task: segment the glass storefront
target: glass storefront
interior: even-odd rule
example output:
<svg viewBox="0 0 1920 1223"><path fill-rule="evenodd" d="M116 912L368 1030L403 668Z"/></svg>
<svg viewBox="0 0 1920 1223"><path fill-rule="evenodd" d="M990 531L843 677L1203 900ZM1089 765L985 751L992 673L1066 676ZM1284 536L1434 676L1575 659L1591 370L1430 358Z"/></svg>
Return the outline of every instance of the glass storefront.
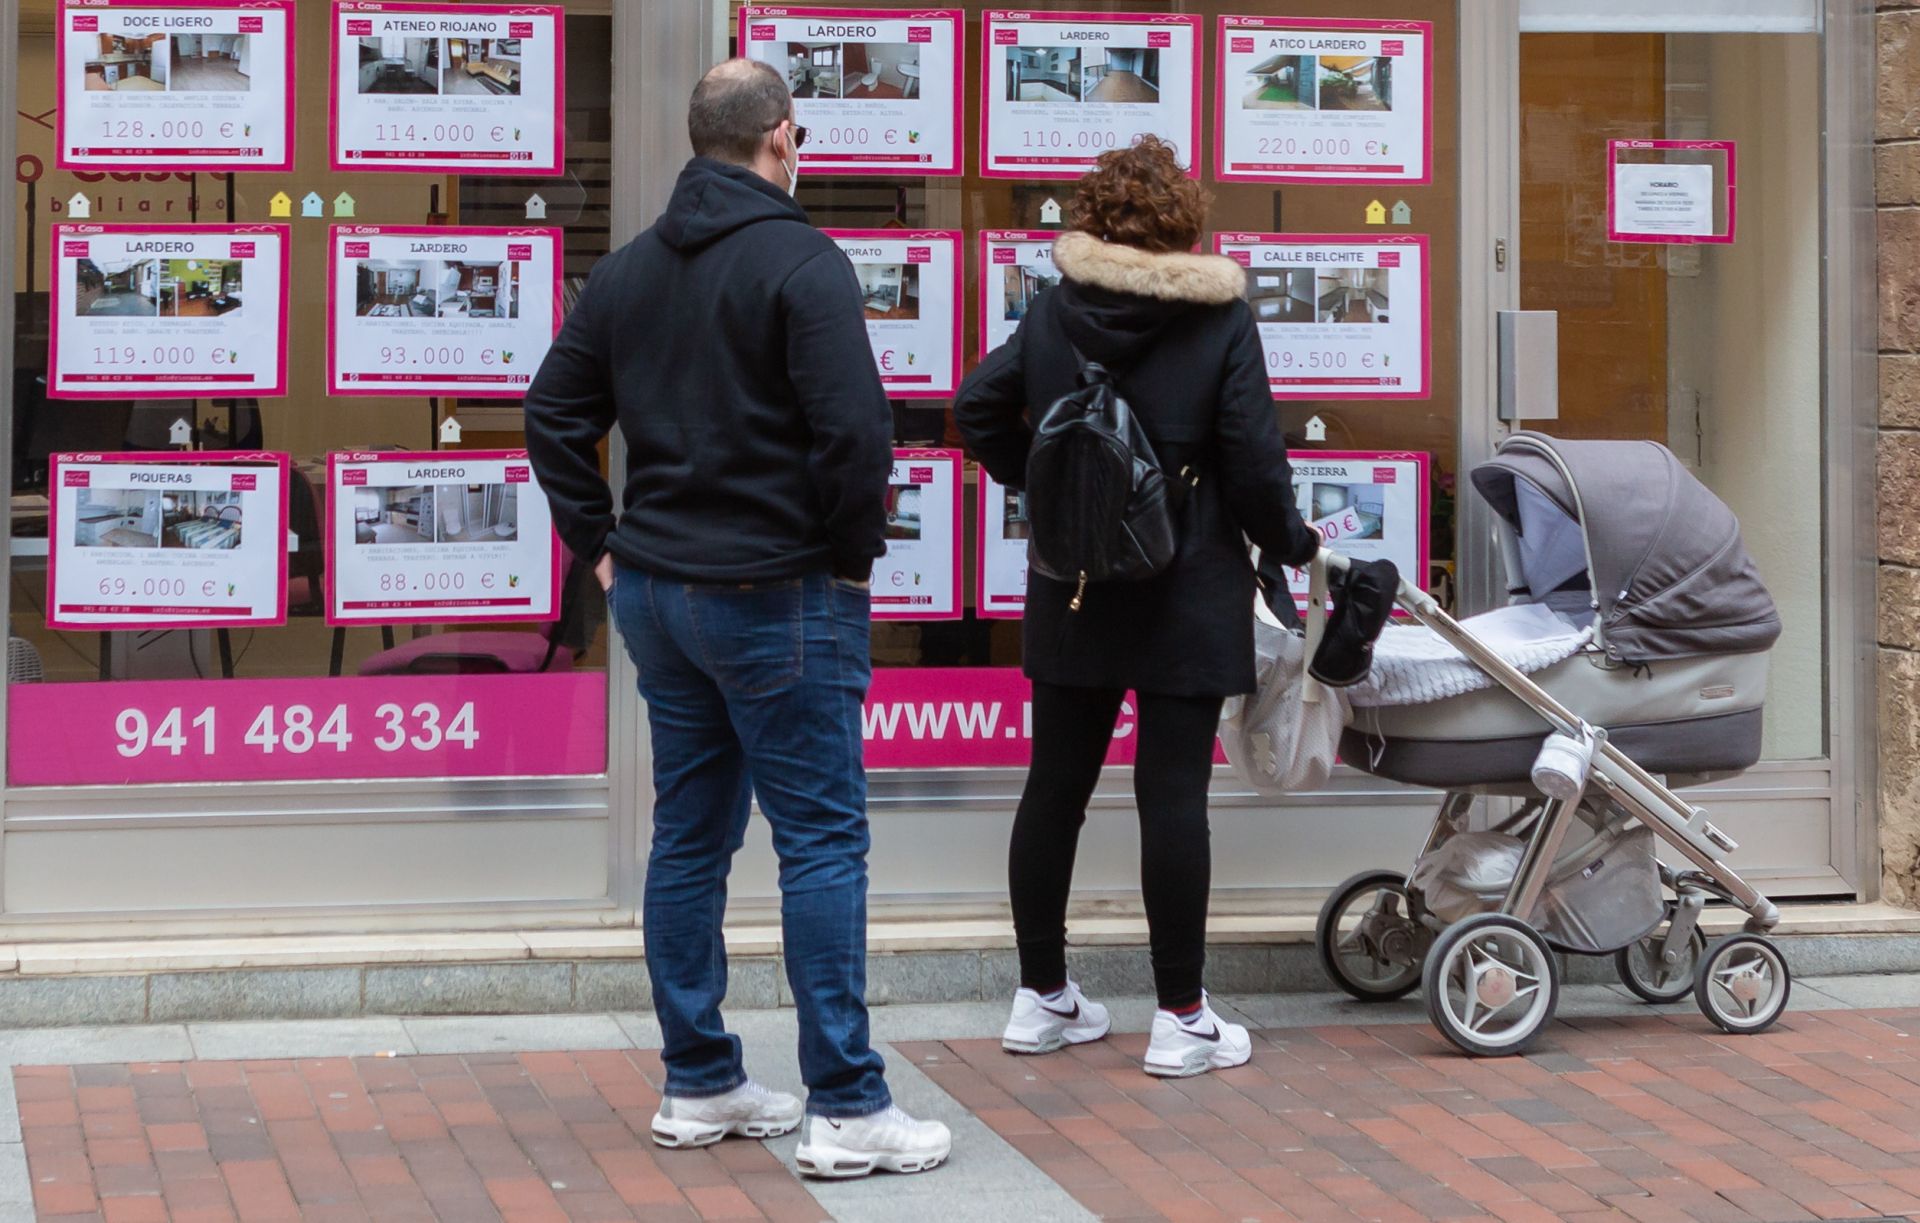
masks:
<svg viewBox="0 0 1920 1223"><path fill-rule="evenodd" d="M354 554L431 542L455 559L518 531L518 490L484 467L524 446L515 398L327 392L341 294L393 361L449 348L434 327L508 326L526 295L518 255L395 259L338 246L402 229L436 243L472 231L558 230L561 309L600 256L652 220L685 153L684 100L700 67L757 39L731 0L565 3L564 173L552 176L330 170L329 5L297 4L293 169L235 174L56 169L56 0L14 0L16 195L7 225L13 309L8 784L0 833L0 921L65 933L139 915L171 929L631 923L648 820L644 717L589 573L561 564L549 621L471 616L467 589L408 615L341 616L334 584L353 582ZM1835 302L1853 286L1835 218L1863 201L1835 197L1834 28L1812 4L1778 3L1750 22L1709 9L1690 19L1559 0L1415 0L1095 4L1074 0L1022 10L1190 20L1197 78L1180 77L1175 42L1134 50L1028 46L983 4L958 4L958 174L846 174L807 164L797 194L817 224L886 253L862 265L869 320L881 329L935 314L952 277L959 366L970 369L1050 277L1040 250L1070 195L1070 172L986 176L986 156L1015 157L1007 117L1194 87L1192 155L1214 200L1208 243L1244 259L1257 318L1308 337L1272 346L1275 407L1298 463L1325 456L1301 494L1312 515L1389 548L1401 531L1429 587L1460 612L1497 600L1487 523L1465 477L1505 430L1661 441L1735 509L1788 628L1773 656L1766 764L1711 795L1718 822L1744 843L1740 868L1783 895L1858 895L1873 814L1854 803L1862 682L1853 610L1872 596L1853 568L1821 562L1853 547L1848 434L1859 407L1835 355L1871 340ZM1017 589L998 559L1019 552L1021 506L962 465L948 616L916 616L918 571L900 570L899 617L875 623L876 689L868 710L876 914L997 917L1003 910L1004 839L1024 760ZM285 625L155 629L48 627L52 457L177 451L290 455ZM199 267L140 271L60 255L55 227L162 221L290 227L286 395L245 399L49 398L49 346L56 310L232 311L252 303ZM1349 872L1409 859L1438 799L1342 770L1326 791L1275 804L1240 791L1223 770L1215 786L1216 903L1224 913L1298 912ZM925 96L935 43L841 31L751 51L783 66L826 150L835 103ZM1335 144L1384 115L1423 113L1392 157L1420 170L1370 180L1366 154L1278 143L1245 156L1335 166L1320 177L1237 171L1220 122L1289 111L1325 116ZM361 92L511 88L526 47L458 37L359 47ZM1129 915L1137 901L1125 718L1078 869L1087 911ZM1555 312L1557 416L1511 420L1499 401L1499 311ZM1723 241L1626 241L1610 187L1665 179L1619 165L1672 168L1711 201L1688 223ZM157 494L151 508L100 503L95 537L132 551L215 537L197 501ZM960 446L938 375L900 355L895 443L923 455ZM1238 58L1233 19L1306 25L1359 17L1373 29L1346 52ZM770 913L777 894L765 830L756 825L732 888L742 921ZM167 83L238 73L238 47L174 40ZM417 456L420 475L357 491L329 478L329 455L373 467L382 453ZM933 498L906 476L894 507L894 539L934 539ZM101 87L140 81L141 47L101 43ZM1049 154L1056 130L1036 119L1024 141ZM452 583L458 562L422 576Z"/></svg>

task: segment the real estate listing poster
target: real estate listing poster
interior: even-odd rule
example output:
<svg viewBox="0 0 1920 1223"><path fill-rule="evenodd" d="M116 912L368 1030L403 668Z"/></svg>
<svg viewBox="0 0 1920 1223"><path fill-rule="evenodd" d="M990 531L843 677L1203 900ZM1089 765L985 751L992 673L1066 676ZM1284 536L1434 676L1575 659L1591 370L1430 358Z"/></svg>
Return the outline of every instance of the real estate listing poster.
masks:
<svg viewBox="0 0 1920 1223"><path fill-rule="evenodd" d="M330 157L333 170L383 170L407 172L553 176L564 170L565 60L563 6L556 4L500 5L390 2L386 0L333 0L330 79Z"/></svg>
<svg viewBox="0 0 1920 1223"><path fill-rule="evenodd" d="M1023 613L1027 590L1029 525L1025 492L999 484L982 468L979 475L976 575L976 613L983 618L1019 618Z"/></svg>
<svg viewBox="0 0 1920 1223"><path fill-rule="evenodd" d="M1200 129L1200 18L1194 15L1060 12L1016 12L993 10L984 14L981 172L988 177L1073 178L1090 168L1103 151L1129 146L1148 133L1172 143L1190 172L1198 176Z"/></svg>
<svg viewBox="0 0 1920 1223"><path fill-rule="evenodd" d="M1038 293L1059 283L1061 277L1053 262L1053 244L1058 232L1035 231L988 230L981 234L980 295L981 300L980 353L982 358L1011 339Z"/></svg>
<svg viewBox="0 0 1920 1223"><path fill-rule="evenodd" d="M405 227L333 226L329 239L328 318L328 390L333 395L455 395L471 398L517 398L523 396L560 326L562 233L558 228Z"/></svg>
<svg viewBox="0 0 1920 1223"><path fill-rule="evenodd" d="M959 231L913 231L902 229L829 230L824 231L849 256L857 273L870 345L884 388L892 398L946 397L957 389L961 373L962 286L959 260L962 236Z"/></svg>
<svg viewBox="0 0 1920 1223"><path fill-rule="evenodd" d="M875 563L872 580L872 614L874 619L939 620L961 618L962 455L958 450L904 449L895 451L886 504L886 554Z"/></svg>
<svg viewBox="0 0 1920 1223"><path fill-rule="evenodd" d="M277 454L216 452L127 452L110 454L56 454L50 459L50 502L46 608L48 627L67 630L113 630L271 626L286 622L289 457Z"/></svg>
<svg viewBox="0 0 1920 1223"><path fill-rule="evenodd" d="M1428 241L1425 235L1251 234L1216 234L1215 249L1246 268L1249 298L1261 335L1271 390L1277 399L1369 399L1426 398L1430 393L1431 340L1429 308Z"/></svg>
<svg viewBox="0 0 1920 1223"><path fill-rule="evenodd" d="M1608 145L1608 237L1611 242L1662 244L1727 244L1733 242L1737 223L1736 143L1729 140L1609 140Z"/></svg>
<svg viewBox="0 0 1920 1223"><path fill-rule="evenodd" d="M110 224L69 223L52 226L48 397L81 399L189 399L208 396L274 397L287 393L289 227L281 224Z"/></svg>
<svg viewBox="0 0 1920 1223"><path fill-rule="evenodd" d="M1428 22L1296 17L1222 16L1219 21L1219 76L1217 85L1216 174L1223 181L1423 184L1431 181L1432 24Z"/></svg>
<svg viewBox="0 0 1920 1223"><path fill-rule="evenodd" d="M1387 559L1413 584L1424 587L1429 559L1428 454L1415 452L1370 452L1296 451L1291 458L1297 505L1303 518L1321 532L1329 548L1356 561ZM1287 569L1288 583L1298 608L1305 610L1310 593L1307 571Z"/></svg>
<svg viewBox="0 0 1920 1223"><path fill-rule="evenodd" d="M526 451L446 451L339 453L329 455L326 524L328 623L339 624L547 621L557 618L562 555L545 496L535 481Z"/></svg>
<svg viewBox="0 0 1920 1223"><path fill-rule="evenodd" d="M293 165L294 0L200 0L196 3L155 3L150 0L61 0L56 34L56 166L64 170L210 172L241 170L290 171Z"/></svg>
<svg viewBox="0 0 1920 1223"><path fill-rule="evenodd" d="M901 175L956 176L962 173L960 153L962 100L960 70L964 15L958 10L754 7L740 10L738 43L741 55L768 64L783 75L793 96L795 120L809 132L799 153L801 169L847 175Z"/></svg>

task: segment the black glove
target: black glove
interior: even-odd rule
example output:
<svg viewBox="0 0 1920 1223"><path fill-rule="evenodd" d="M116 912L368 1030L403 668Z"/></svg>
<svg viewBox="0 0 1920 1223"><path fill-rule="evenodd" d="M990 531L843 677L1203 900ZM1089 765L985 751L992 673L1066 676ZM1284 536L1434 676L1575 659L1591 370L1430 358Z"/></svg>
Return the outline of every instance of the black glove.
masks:
<svg viewBox="0 0 1920 1223"><path fill-rule="evenodd" d="M1345 581L1335 590L1323 637L1307 671L1311 677L1331 687L1345 688L1363 681L1370 671L1373 646L1392 614L1399 581L1398 569L1388 560L1353 562L1345 576Z"/></svg>

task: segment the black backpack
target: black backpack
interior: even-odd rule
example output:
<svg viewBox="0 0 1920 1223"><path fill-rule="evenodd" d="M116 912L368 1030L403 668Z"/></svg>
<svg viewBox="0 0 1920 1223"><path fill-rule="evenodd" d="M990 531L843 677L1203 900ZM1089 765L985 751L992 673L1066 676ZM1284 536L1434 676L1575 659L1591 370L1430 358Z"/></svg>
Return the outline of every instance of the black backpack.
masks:
<svg viewBox="0 0 1920 1223"><path fill-rule="evenodd" d="M1070 609L1080 610L1088 582L1145 580L1162 572L1172 563L1178 544L1173 516L1197 480L1184 468L1179 482L1168 480L1130 407L1102 365L1082 359L1077 389L1053 402L1043 414L1030 449L1027 466L1030 568L1047 578L1077 583Z"/></svg>

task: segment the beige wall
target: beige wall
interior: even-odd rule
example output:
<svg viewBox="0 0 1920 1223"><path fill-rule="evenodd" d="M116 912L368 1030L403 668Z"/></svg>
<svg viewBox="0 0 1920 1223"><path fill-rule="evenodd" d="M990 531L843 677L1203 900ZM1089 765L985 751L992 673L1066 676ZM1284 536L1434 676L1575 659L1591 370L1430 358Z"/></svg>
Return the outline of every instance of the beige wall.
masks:
<svg viewBox="0 0 1920 1223"><path fill-rule="evenodd" d="M1879 608L1880 829L1885 895L1892 902L1920 908L1920 4L1879 0L1876 141L1880 282Z"/></svg>

